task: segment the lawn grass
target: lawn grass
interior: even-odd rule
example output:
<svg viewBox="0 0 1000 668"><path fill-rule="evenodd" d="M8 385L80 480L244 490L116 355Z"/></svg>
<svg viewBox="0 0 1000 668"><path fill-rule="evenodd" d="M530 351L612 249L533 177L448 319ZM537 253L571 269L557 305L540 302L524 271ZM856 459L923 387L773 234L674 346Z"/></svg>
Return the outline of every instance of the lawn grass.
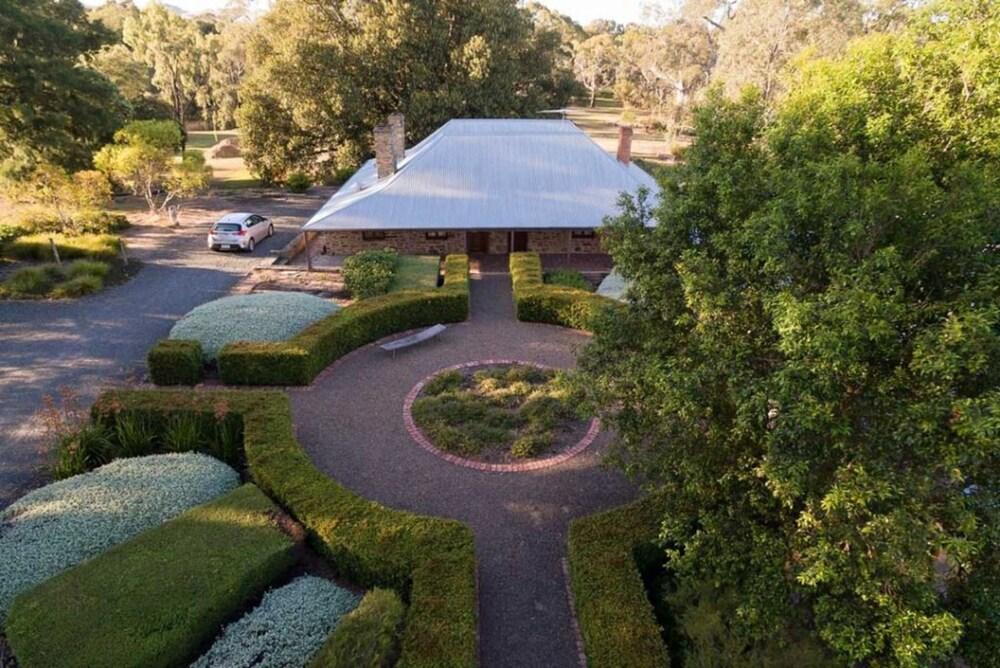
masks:
<svg viewBox="0 0 1000 668"><path fill-rule="evenodd" d="M227 138L240 136L237 130L230 130L228 131L220 131L217 133L210 131L189 131L187 134L187 144L186 148L190 150L204 150L210 148L220 141Z"/></svg>
<svg viewBox="0 0 1000 668"><path fill-rule="evenodd" d="M399 255L392 281L389 287L389 292L395 292L405 290L425 290L437 288L438 282L440 260L438 256Z"/></svg>
<svg viewBox="0 0 1000 668"><path fill-rule="evenodd" d="M146 667L187 665L233 614L249 604L294 563L293 543L277 526L272 515L278 508L254 485L246 485L219 499L198 507L49 580L17 598L7 619L6 634L21 668L100 667Z"/></svg>

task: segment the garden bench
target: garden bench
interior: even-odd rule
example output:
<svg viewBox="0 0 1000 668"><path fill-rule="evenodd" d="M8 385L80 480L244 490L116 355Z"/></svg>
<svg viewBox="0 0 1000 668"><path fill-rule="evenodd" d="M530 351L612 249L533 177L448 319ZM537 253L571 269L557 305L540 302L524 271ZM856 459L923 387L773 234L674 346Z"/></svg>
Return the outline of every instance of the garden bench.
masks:
<svg viewBox="0 0 1000 668"><path fill-rule="evenodd" d="M380 345L383 350L392 352L394 357L398 350L417 344L430 339L445 331L446 326L442 324L437 324L421 331Z"/></svg>

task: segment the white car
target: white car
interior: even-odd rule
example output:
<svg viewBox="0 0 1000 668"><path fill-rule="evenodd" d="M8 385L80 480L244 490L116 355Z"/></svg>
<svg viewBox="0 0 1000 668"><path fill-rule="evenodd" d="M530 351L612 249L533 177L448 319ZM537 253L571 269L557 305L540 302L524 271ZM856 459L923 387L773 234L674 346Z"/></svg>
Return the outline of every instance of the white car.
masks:
<svg viewBox="0 0 1000 668"><path fill-rule="evenodd" d="M259 242L272 236L275 228L268 218L256 214L246 213L231 213L222 217L214 224L207 237L207 245L210 250L244 250L252 252Z"/></svg>

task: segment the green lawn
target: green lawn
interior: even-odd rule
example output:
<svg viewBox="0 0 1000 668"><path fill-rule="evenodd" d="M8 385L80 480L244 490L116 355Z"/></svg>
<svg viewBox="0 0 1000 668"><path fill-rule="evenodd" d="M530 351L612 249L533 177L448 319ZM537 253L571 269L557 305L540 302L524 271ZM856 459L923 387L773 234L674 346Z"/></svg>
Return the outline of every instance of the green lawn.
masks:
<svg viewBox="0 0 1000 668"><path fill-rule="evenodd" d="M229 131L221 131L216 134L210 131L189 131L187 137L187 148L195 150L204 150L209 148L224 139L231 137L238 137L238 131L233 130Z"/></svg>
<svg viewBox="0 0 1000 668"><path fill-rule="evenodd" d="M254 485L246 485L212 502L198 507L49 580L15 599L5 630L21 668L101 667L119 668L187 665L233 614L250 603L294 563L293 542L279 530L272 515L278 508Z"/></svg>
<svg viewBox="0 0 1000 668"><path fill-rule="evenodd" d="M438 256L399 255L392 282L388 292L395 292L403 290L424 290L436 288L438 284L438 279L440 260Z"/></svg>

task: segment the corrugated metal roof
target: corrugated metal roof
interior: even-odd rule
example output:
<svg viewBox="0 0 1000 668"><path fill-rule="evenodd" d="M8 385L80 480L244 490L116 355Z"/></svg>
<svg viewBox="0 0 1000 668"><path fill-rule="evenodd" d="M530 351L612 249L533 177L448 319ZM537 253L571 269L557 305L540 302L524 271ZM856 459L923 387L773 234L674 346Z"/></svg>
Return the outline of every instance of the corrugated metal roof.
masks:
<svg viewBox="0 0 1000 668"><path fill-rule="evenodd" d="M623 190L634 194L642 185L656 195L660 191L654 179L635 164L623 165L602 149L569 120L465 119L450 121L407 152L394 175L378 181L373 159L367 162L303 227L309 231L404 229L431 230L454 229L528 229L600 227L603 217L617 213L616 201Z"/></svg>

